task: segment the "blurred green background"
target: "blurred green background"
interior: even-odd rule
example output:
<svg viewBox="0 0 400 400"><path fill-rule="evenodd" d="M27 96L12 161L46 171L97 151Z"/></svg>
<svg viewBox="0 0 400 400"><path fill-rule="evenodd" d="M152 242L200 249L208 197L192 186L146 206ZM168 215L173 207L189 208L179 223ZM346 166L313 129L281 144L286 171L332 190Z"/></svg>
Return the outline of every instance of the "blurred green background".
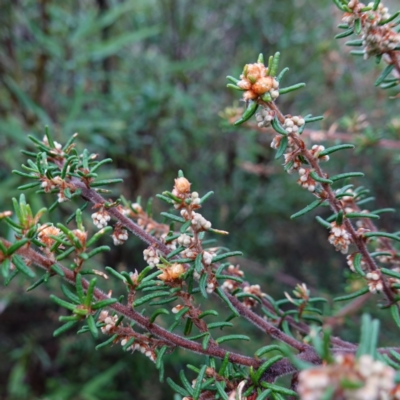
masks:
<svg viewBox="0 0 400 400"><path fill-rule="evenodd" d="M324 114L326 119L312 128L328 129L334 124L360 146L358 152L349 151L335 157L327 166L327 172L364 171L368 179L361 179L355 183L367 186L377 198L372 208L398 206L400 201L399 158L395 150L381 148L373 143L381 137L397 140L400 136L400 121L397 111L398 100L389 99L390 93L374 88L373 83L382 67L352 56L342 43L334 40L340 15L330 1L294 0L266 1L114 0L57 1L53 0L2 0L0 16L0 209L10 209L11 197L18 195L17 186L27 182L10 172L26 160L19 150L29 148L28 133L42 138L45 124L49 126L57 141L64 143L71 134L78 132L78 146L114 160L114 168L108 168L107 176L124 177L125 183L118 188L128 200L140 195L145 199L172 187L178 170L182 169L200 195L212 189L215 194L204 209L204 215L217 227L231 233L220 241L229 248L243 250L245 257L241 263L249 278L261 283L268 294L279 296L298 282L305 282L327 297L342 292L348 282L344 276L345 260L328 245L326 232L309 215L291 222L290 215L304 207L312 198L295 183L296 178L285 174L269 146L271 136L243 127L232 127L220 115L226 107L238 106L239 94L226 89L225 75L238 76L245 63L255 62L260 51L267 55L281 51L281 67L290 67L282 86L304 81L307 88L279 98L278 105L284 113L295 115ZM66 335L56 341L51 334L58 325L56 308L49 301L47 288L24 294L29 282L22 280L0 290L0 399L171 399L173 395L166 384L158 384L157 372L148 358L123 353L118 347L94 351L94 341L86 336ZM104 265L122 266L131 270L143 268L142 244L133 237L126 245L105 256ZM175 377L186 363L196 360L178 350L169 358L167 376ZM382 217L379 227L394 232L399 221L398 214ZM27 191L27 196L35 209L52 204L50 196L38 198ZM356 340L358 318L346 322L344 333L348 339ZM260 175L250 172L244 166L247 161L265 167ZM388 331L382 335L382 343L393 343L396 334ZM65 204L54 218L73 212L73 205ZM166 207L154 200L154 215ZM265 339L256 333L256 344L263 344ZM10 235L2 226L2 235Z"/></svg>

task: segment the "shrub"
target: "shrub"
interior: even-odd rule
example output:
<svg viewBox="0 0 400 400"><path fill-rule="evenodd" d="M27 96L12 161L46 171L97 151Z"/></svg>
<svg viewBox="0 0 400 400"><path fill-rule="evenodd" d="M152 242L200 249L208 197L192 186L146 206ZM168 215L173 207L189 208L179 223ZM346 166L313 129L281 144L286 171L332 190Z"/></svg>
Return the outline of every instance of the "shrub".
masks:
<svg viewBox="0 0 400 400"><path fill-rule="evenodd" d="M335 298L335 302L351 301L340 313L334 313L323 296L313 296L305 283L298 284L292 293L276 300L259 286L246 281L242 266L230 261L242 254L217 245L213 236L226 235L224 230L218 229L199 212L214 192L199 195L181 170L170 189L157 195L170 209L161 213L163 223L153 217L151 201L146 206L112 194L106 187L122 182L119 178L102 177L101 172L111 159L98 160L97 155L86 150L79 153L75 145L76 133L63 144L57 143L47 128L42 140L30 135L37 152L22 151L28 158L25 166L13 173L30 180L20 190L38 189L36 194L57 196L52 206L34 212L23 195L13 201L14 211L2 211L0 217L13 232L13 240L0 239L0 262L6 286L19 274L33 280L28 292L46 284L55 292L50 297L60 308L68 311L59 317L61 324L53 336L78 328L77 334L89 334L102 341L96 349L119 344L123 351L140 352L154 363L159 372L160 381L164 381L164 361L171 353L183 350L201 355L196 366L190 365L179 373L179 384L167 376L166 381L179 397L186 399L279 399L295 396L305 399L397 399L400 395L397 372L400 368L400 354L397 348L378 346L379 320L363 313L360 338L357 343L347 340L345 332L332 332L336 321L373 294L379 294L384 301L380 306L388 311L396 324L400 327L398 254L395 245L400 239L399 234L380 231L373 223L384 213L394 211L388 208L369 211L362 207L368 200L368 190L348 183L350 179L363 176L361 172L347 172L333 175L325 172L321 166L333 154L340 151L351 152L355 145L342 143L327 148L310 142L311 134L306 135L306 126L323 118L319 117L284 114L278 107L279 97L304 87L303 83L280 87L288 68L279 69L280 54L276 52L265 65L262 53L255 64L246 64L239 79L228 75L229 87L242 92L246 108L225 110L224 117L239 125L247 123L255 114L258 128L275 134L270 147L276 149L276 159L284 158L284 171L299 174L298 184L316 199L290 218L299 218L319 207L330 208L331 216L315 218L327 231L327 239L337 252L344 253L352 274L352 292ZM400 72L400 36L397 31L398 13L390 15L378 0L367 6L357 1L335 0L336 4L344 13L339 39L354 34L362 37L346 44L363 48L353 53L388 63L375 84L385 90L397 86ZM114 246L124 245L131 233L147 245L142 255L147 266L139 272L122 270L115 265L100 268L101 253L110 251L107 241ZM251 326L264 333L266 344L260 348L252 348ZM66 202L74 206L73 213L61 221L50 214L57 208L63 208ZM86 211L90 203L93 209L91 220L97 231L93 230ZM40 222L47 211L50 216L48 222ZM214 306L213 299L218 299L224 307ZM241 341L250 341L249 346L243 346ZM36 271L44 271L39 278Z"/></svg>

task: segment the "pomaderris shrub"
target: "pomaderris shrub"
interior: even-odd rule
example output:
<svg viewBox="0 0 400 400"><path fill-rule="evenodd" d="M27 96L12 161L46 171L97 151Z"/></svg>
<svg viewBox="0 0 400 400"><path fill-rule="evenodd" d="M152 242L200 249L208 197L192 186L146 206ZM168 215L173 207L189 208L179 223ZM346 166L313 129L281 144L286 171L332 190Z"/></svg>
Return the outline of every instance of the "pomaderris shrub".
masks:
<svg viewBox="0 0 400 400"><path fill-rule="evenodd" d="M53 334L57 336L70 329L88 333L101 342L96 348L117 345L124 351L141 353L154 363L164 381L164 359L178 349L199 354L198 365L180 373L180 383L165 379L174 391L185 400L198 399L251 400L297 398L304 400L335 399L400 399L400 348L385 348L378 345L379 321L364 313L358 344L333 335L326 321L331 317L322 297L312 297L305 283L296 286L292 294L284 293L281 299L273 299L263 288L262 283L247 282L244 267L232 262L232 257L241 255L240 251L228 251L208 239L228 234L201 215L212 192L201 194L193 190L196 185L180 171L174 182L168 183L169 189L156 196L171 209L160 214L167 223L155 221L150 211L137 202L131 202L104 189L121 179L99 179L101 167L112 160L99 160L87 150L79 153L74 144L75 134L62 146L47 130L44 139L30 137L37 149L37 153L25 152L28 158L21 171L13 171L30 181L21 190L37 188L38 195L55 196L50 210L71 202L77 210L65 221L40 222L47 209L33 211L22 194L18 200L13 199L14 211L3 210L0 219L12 229L14 241L0 237L0 261L6 286L18 274L26 275L32 282L29 291L50 280L59 282L63 298L51 294L51 299L69 313L60 317L61 325ZM310 115L287 115L278 105L281 96L304 87L303 82L286 88L282 84L288 68L279 69L279 52L265 62L261 54L256 63L246 64L239 78L228 76L228 86L242 93L245 109L234 125L246 124L254 115L259 128L275 132L270 145L286 171L297 176L297 182L314 200L290 218L298 218L321 206L329 207L332 213L329 218L315 217L321 225L321 233L336 251L344 254L350 271L360 282L358 291L338 297L334 301L350 301L366 294L376 295L400 328L400 287L399 256L395 244L400 241L399 234L380 231L374 224L387 209L371 211L362 208L367 190L355 187L347 180L364 175L360 171L328 175L323 167L337 151L353 151L353 144L340 144L326 148L301 136L306 126L323 118ZM336 5L344 12L339 38L357 34L360 38L346 44L361 47L354 53L388 63L376 84L384 88L397 86L400 75L400 57L399 12L392 14L378 1L365 5L356 0L335 0ZM97 245L99 239L117 247L137 238L146 244L141 271L122 271L114 266L94 269L93 257L110 250L108 245ZM245 319L265 336L265 346L250 354L244 346L229 347L229 341L251 341L242 329L237 331L237 318ZM118 298L97 288L98 281L106 281L112 278L124 288L125 294ZM210 301L224 305L210 310ZM278 380L288 374L292 379Z"/></svg>

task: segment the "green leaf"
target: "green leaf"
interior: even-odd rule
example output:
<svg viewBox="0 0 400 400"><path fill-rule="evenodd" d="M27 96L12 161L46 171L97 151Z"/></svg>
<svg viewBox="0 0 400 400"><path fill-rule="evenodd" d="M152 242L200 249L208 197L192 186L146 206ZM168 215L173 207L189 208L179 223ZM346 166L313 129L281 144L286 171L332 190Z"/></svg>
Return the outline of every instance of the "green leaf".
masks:
<svg viewBox="0 0 400 400"><path fill-rule="evenodd" d="M76 237L74 233L62 224L61 223L57 223L57 227L69 238L75 248L80 249L82 249L82 244L80 240Z"/></svg>
<svg viewBox="0 0 400 400"><path fill-rule="evenodd" d="M163 314L164 315L168 315L170 314L168 310L164 308L160 308L156 310L155 310L151 316L150 319L150 323L153 324L157 317L158 316Z"/></svg>
<svg viewBox="0 0 400 400"><path fill-rule="evenodd" d="M202 204L210 198L214 193L213 191L211 191L207 192L204 196L202 196L200 200L200 204Z"/></svg>
<svg viewBox="0 0 400 400"><path fill-rule="evenodd" d="M239 317L240 315L236 308L233 305L230 301L227 295L224 291L224 290L218 287L217 287L215 291L220 297L227 305L234 315L234 316Z"/></svg>
<svg viewBox="0 0 400 400"><path fill-rule="evenodd" d="M388 18L385 20L379 22L378 25L382 26L394 20L400 15L400 11L398 11L396 12Z"/></svg>
<svg viewBox="0 0 400 400"><path fill-rule="evenodd" d="M390 311L393 319L397 326L400 328L400 315L398 305L397 303L390 306Z"/></svg>
<svg viewBox="0 0 400 400"><path fill-rule="evenodd" d="M52 294L51 293L50 297L55 303L62 307L67 309L71 311L74 311L76 307L76 305L71 303L69 303L59 298Z"/></svg>
<svg viewBox="0 0 400 400"><path fill-rule="evenodd" d="M86 243L86 248L90 247L91 246L96 243L99 239L112 232L113 230L114 229L110 226L105 226L105 227L101 229L92 236ZM99 246L105 250L103 251L109 251L110 248L107 246ZM91 255L89 256L91 257L95 254Z"/></svg>
<svg viewBox="0 0 400 400"><path fill-rule="evenodd" d="M272 61L271 66L269 69L268 74L273 77L277 74L277 72L279 65L280 53L278 52L276 52L273 57Z"/></svg>
<svg viewBox="0 0 400 400"><path fill-rule="evenodd" d="M105 267L106 271L110 273L111 274L124 282L126 282L127 281L125 277L119 273L114 269L110 267L106 266L108 267Z"/></svg>
<svg viewBox="0 0 400 400"><path fill-rule="evenodd" d="M361 265L362 255L359 253L358 253L354 256L353 263L354 268L361 276L365 276L365 272L362 270Z"/></svg>
<svg viewBox="0 0 400 400"><path fill-rule="evenodd" d="M199 282L199 286L201 293L204 298L207 298L208 296L206 289L207 285L207 275L205 272L200 278Z"/></svg>
<svg viewBox="0 0 400 400"><path fill-rule="evenodd" d="M394 234L392 234L384 232L367 232L362 235L364 238L379 237L383 237L398 241L400 241L400 237Z"/></svg>
<svg viewBox="0 0 400 400"><path fill-rule="evenodd" d="M339 39L347 37L353 34L353 28L351 28L347 30L336 35L335 36L334 38L337 39Z"/></svg>
<svg viewBox="0 0 400 400"><path fill-rule="evenodd" d="M168 348L169 347L165 345L161 347L161 348L157 353L156 368L159 369L160 369L162 363L162 359L165 353Z"/></svg>
<svg viewBox="0 0 400 400"><path fill-rule="evenodd" d="M234 84L229 83L225 86L228 88L234 89L239 91L243 91L245 90L241 88Z"/></svg>
<svg viewBox="0 0 400 400"><path fill-rule="evenodd" d="M393 277L397 279L400 279L400 273L386 268L381 268L381 272L386 275Z"/></svg>
<svg viewBox="0 0 400 400"><path fill-rule="evenodd" d="M187 391L189 392L192 397L194 391L191 385L187 379L183 370L181 370L179 375L182 383Z"/></svg>
<svg viewBox="0 0 400 400"><path fill-rule="evenodd" d="M263 400L267 399L267 398L271 393L272 391L269 389L267 389L257 396L256 400Z"/></svg>
<svg viewBox="0 0 400 400"><path fill-rule="evenodd" d="M324 117L323 116L319 116L313 117L311 115L304 117L305 123L309 123L319 121L324 119Z"/></svg>
<svg viewBox="0 0 400 400"><path fill-rule="evenodd" d="M228 341L237 340L241 340L250 341L250 339L248 336L239 334L231 334L233 335L228 335L220 337L216 339L216 343L221 344Z"/></svg>
<svg viewBox="0 0 400 400"><path fill-rule="evenodd" d="M239 80L231 76L227 76L226 79L232 83L236 85L239 81Z"/></svg>
<svg viewBox="0 0 400 400"><path fill-rule="evenodd" d="M341 0L333 0L336 6L342 11L347 12L349 11L348 7L343 4Z"/></svg>
<svg viewBox="0 0 400 400"><path fill-rule="evenodd" d="M361 20L362 19L358 18L354 20L354 30L357 35L359 35L361 33L362 27Z"/></svg>
<svg viewBox="0 0 400 400"><path fill-rule="evenodd" d="M48 274L50 273L45 273L42 277L26 289L26 292L28 292L34 289L40 285L41 284L47 281L50 275Z"/></svg>
<svg viewBox="0 0 400 400"><path fill-rule="evenodd" d="M393 64L389 64L383 71L376 81L375 82L375 86L378 86L383 83L383 82L386 78L394 69L395 65Z"/></svg>
<svg viewBox="0 0 400 400"><path fill-rule="evenodd" d="M278 148L276 153L275 158L276 159L280 158L285 152L287 148L288 144L288 138L289 137L286 136L282 137Z"/></svg>
<svg viewBox="0 0 400 400"><path fill-rule="evenodd" d="M168 377L166 380L166 381L168 384L174 391L182 396L186 397L190 395L192 393L190 393L186 390L180 386L177 385L172 379Z"/></svg>
<svg viewBox="0 0 400 400"><path fill-rule="evenodd" d="M87 289L87 292L86 297L84 301L85 306L88 307L90 306L92 301L96 283L97 282L97 278L92 278Z"/></svg>
<svg viewBox="0 0 400 400"><path fill-rule="evenodd" d="M112 184L121 183L123 182L123 179L117 178L113 179L97 180L90 183L91 188L92 187L98 187Z"/></svg>
<svg viewBox="0 0 400 400"><path fill-rule="evenodd" d="M356 177L363 177L364 175L364 173L358 172L348 172L350 173L346 173L340 174L330 177L331 180L335 182L339 180L344 179Z"/></svg>
<svg viewBox="0 0 400 400"><path fill-rule="evenodd" d="M92 305L91 308L92 310L96 310L104 308L116 303L119 301L115 298L111 298L109 299L105 299L97 302Z"/></svg>
<svg viewBox="0 0 400 400"><path fill-rule="evenodd" d="M195 270L198 274L202 274L201 273L204 267L202 261L203 253L199 253L196 257L195 262Z"/></svg>
<svg viewBox="0 0 400 400"><path fill-rule="evenodd" d="M378 215L371 213L353 212L351 213L346 214L346 218L365 218L376 219L380 219L379 215Z"/></svg>
<svg viewBox="0 0 400 400"><path fill-rule="evenodd" d="M87 318L87 323L90 331L93 337L96 339L98 338L98 332L95 321L94 320L93 315L89 315Z"/></svg>
<svg viewBox="0 0 400 400"><path fill-rule="evenodd" d="M324 227L328 229L331 229L332 228L331 224L319 216L317 216L315 217L318 222Z"/></svg>
<svg viewBox="0 0 400 400"><path fill-rule="evenodd" d="M159 297L163 297L171 295L169 291L158 291L160 292L152 293L151 293L138 299L133 302L133 307L137 307L142 305L148 302L153 299Z"/></svg>
<svg viewBox="0 0 400 400"><path fill-rule="evenodd" d="M352 40L345 43L346 46L353 47L361 47L363 45L363 41L360 39L356 39L358 40Z"/></svg>
<svg viewBox="0 0 400 400"><path fill-rule="evenodd" d="M218 372L219 375L224 376L226 370L229 362L229 353L228 351L225 355L220 367L220 368Z"/></svg>
<svg viewBox="0 0 400 400"><path fill-rule="evenodd" d="M297 397L297 393L294 391L275 384L265 382L261 382L261 386L262 386L268 389L271 389L273 392L289 396L293 396Z"/></svg>
<svg viewBox="0 0 400 400"><path fill-rule="evenodd" d="M8 286L11 281L18 275L19 271L20 270L16 269L7 277L6 278L4 283L6 287L7 286ZM6 259L3 263L3 266L5 262L9 260L10 259Z"/></svg>
<svg viewBox="0 0 400 400"><path fill-rule="evenodd" d="M288 133L282 126L279 121L278 117L276 115L275 118L271 121L271 125L276 132L287 137Z"/></svg>
<svg viewBox="0 0 400 400"><path fill-rule="evenodd" d="M15 266L18 270L26 275L31 278L33 278L37 275L27 266L22 257L17 254L14 254L12 258L12 261Z"/></svg>
<svg viewBox="0 0 400 400"><path fill-rule="evenodd" d="M216 380L215 383L216 388L218 393L223 400L229 400L227 393L226 393L222 384L222 383Z"/></svg>
<svg viewBox="0 0 400 400"><path fill-rule="evenodd" d="M199 315L199 319L201 319L205 317L210 315L217 316L219 315L217 311L213 310L208 310L203 312Z"/></svg>
<svg viewBox="0 0 400 400"><path fill-rule="evenodd" d="M62 334L76 325L78 321L70 321L60 327L53 332L53 336L56 337Z"/></svg>
<svg viewBox="0 0 400 400"><path fill-rule="evenodd" d="M206 369L207 369L207 365L204 365L201 369L196 379L196 383L194 387L193 394L193 398L194 400L198 400L200 396L201 392L201 390Z"/></svg>
<svg viewBox="0 0 400 400"><path fill-rule="evenodd" d="M65 275L64 271L63 271L61 266L57 264L53 264L51 267L52 270L62 277L65 277Z"/></svg>
<svg viewBox="0 0 400 400"><path fill-rule="evenodd" d="M23 246L29 242L29 239L25 238L19 240L11 245L9 248L8 246L7 255L11 255L14 253Z"/></svg>
<svg viewBox="0 0 400 400"><path fill-rule="evenodd" d="M207 326L209 330L218 328L229 327L233 327L233 324L229 322L212 322L214 323L209 323Z"/></svg>
<svg viewBox="0 0 400 400"><path fill-rule="evenodd" d="M304 215L309 212L318 207L324 200L322 200L318 199L311 203L307 206L298 212L292 215L291 215L290 219L294 219Z"/></svg>
<svg viewBox="0 0 400 400"><path fill-rule="evenodd" d="M255 356L259 358L263 355L269 352L273 351L277 351L282 352L281 348L277 345L268 345L259 349L255 352Z"/></svg>
<svg viewBox="0 0 400 400"><path fill-rule="evenodd" d="M352 144L340 144L342 145L338 145L327 148L320 153L319 154L318 156L319 158L333 153L337 151L343 150L346 149L353 149L356 147Z"/></svg>
<svg viewBox="0 0 400 400"><path fill-rule="evenodd" d="M332 180L325 178L319 176L315 171L311 171L310 173L310 177L316 181L319 182L328 184L332 184L333 182Z"/></svg>
<svg viewBox="0 0 400 400"><path fill-rule="evenodd" d="M396 212L396 209L392 208L381 208L383 209L374 210L370 213L378 215L379 214L390 212Z"/></svg>
<svg viewBox="0 0 400 400"><path fill-rule="evenodd" d="M280 81L289 70L288 66L287 68L286 66L275 79L279 82L280 82Z"/></svg>
<svg viewBox="0 0 400 400"><path fill-rule="evenodd" d="M209 342L211 338L211 336L208 332L204 337L203 341L202 342L202 348L205 350L207 350Z"/></svg>
<svg viewBox="0 0 400 400"><path fill-rule="evenodd" d="M369 288L367 287L366 287L359 290L348 295L338 297L332 300L335 302L342 301L346 301L360 296L369 292Z"/></svg>
<svg viewBox="0 0 400 400"><path fill-rule="evenodd" d="M239 120L235 121L233 125L236 126L237 126L245 122L251 118L255 113L258 107L258 103L255 101L250 100L248 105L242 116Z"/></svg>
<svg viewBox="0 0 400 400"><path fill-rule="evenodd" d="M254 381L253 379L254 384L258 384L260 379L267 369L269 369L273 364L282 359L283 359L283 356L282 355L278 355L276 356L271 358L262 364L258 369L254 377Z"/></svg>
<svg viewBox="0 0 400 400"><path fill-rule="evenodd" d="M288 93L302 88L306 86L306 84L304 83L300 83L284 88L279 88L279 93L280 95Z"/></svg>
<svg viewBox="0 0 400 400"><path fill-rule="evenodd" d="M63 284L61 284L61 289L64 295L71 301L77 305L80 304L80 301L77 295L74 294L68 287Z"/></svg>
<svg viewBox="0 0 400 400"><path fill-rule="evenodd" d="M160 215L164 217L173 221L178 222L183 224L187 221L184 218L170 213L165 212L161 212L161 214Z"/></svg>
<svg viewBox="0 0 400 400"><path fill-rule="evenodd" d="M240 256L244 255L243 254L242 252L238 251L232 251L230 252L229 252L217 255L213 257L212 262L213 263L217 262L229 257Z"/></svg>
<svg viewBox="0 0 400 400"><path fill-rule="evenodd" d="M120 335L117 334L115 334L109 338L105 341L95 347L96 350L100 350L99 349L113 343L115 339Z"/></svg>

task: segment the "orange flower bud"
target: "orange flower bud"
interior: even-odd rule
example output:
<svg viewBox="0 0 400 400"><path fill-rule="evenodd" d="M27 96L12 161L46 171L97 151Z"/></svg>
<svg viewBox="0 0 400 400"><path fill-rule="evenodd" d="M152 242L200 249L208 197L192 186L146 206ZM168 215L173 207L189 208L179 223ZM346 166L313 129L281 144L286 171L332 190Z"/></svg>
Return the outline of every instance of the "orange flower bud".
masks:
<svg viewBox="0 0 400 400"><path fill-rule="evenodd" d="M258 79L256 83L252 86L252 91L256 93L258 95L262 95L267 92L270 91L273 85L273 79L270 77L263 77L259 79Z"/></svg>
<svg viewBox="0 0 400 400"><path fill-rule="evenodd" d="M188 193L190 192L190 188L191 184L190 183L186 178L182 177L175 179L175 188L179 194L183 194Z"/></svg>

